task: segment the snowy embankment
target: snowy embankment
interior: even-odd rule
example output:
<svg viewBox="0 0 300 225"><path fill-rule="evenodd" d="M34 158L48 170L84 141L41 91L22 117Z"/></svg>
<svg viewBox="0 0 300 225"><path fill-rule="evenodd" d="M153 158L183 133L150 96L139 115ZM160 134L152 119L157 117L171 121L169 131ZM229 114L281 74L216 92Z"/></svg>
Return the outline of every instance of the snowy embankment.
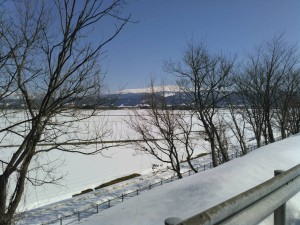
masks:
<svg viewBox="0 0 300 225"><path fill-rule="evenodd" d="M152 190L152 189L170 182L174 182L178 179L174 173L162 164L155 168L144 170L138 177L131 179L103 188L84 194L34 209L28 211L19 215L20 220L16 224L48 224L57 223L61 220L63 224L69 224L81 218L89 217L97 211L101 211L121 203L128 199ZM199 171L207 170L211 165L211 158L209 154L204 156L194 159L192 163ZM187 163L183 163L181 170L182 174L184 177L192 175L193 173ZM77 215L79 211L80 215Z"/></svg>
<svg viewBox="0 0 300 225"><path fill-rule="evenodd" d="M143 225L163 224L164 219L174 216L184 218L194 215L255 186L273 177L274 170L279 169L286 170L300 163L300 136L296 136L268 145L256 150L241 158L235 159L216 168L173 182L152 190L142 195L130 199L121 204L115 206L91 217L82 219L79 224L132 225L136 224ZM300 193L287 203L288 219L288 224L299 224L300 220ZM268 217L264 224L271 224L273 217Z"/></svg>
<svg viewBox="0 0 300 225"><path fill-rule="evenodd" d="M203 172L163 185L134 197L128 198L124 201L108 209L103 210L98 213L93 208L93 214L86 217L82 216L80 222L74 217L63 221L63 224L96 224L115 225L119 224L126 225L132 225L136 224L143 225L163 224L164 219L174 216L183 218L187 218L234 196L273 177L274 170L279 169L286 170L300 163L300 136L295 136L258 149L241 158L235 159L214 169ZM156 180L166 178L171 174L165 173L150 174L145 173L142 178L138 178L95 192L60 202L28 212L27 217L19 223L22 224L39 224L55 219L57 220L60 216L71 214L79 210L83 209L90 204L100 203L114 196L118 196L123 193L129 192ZM287 203L289 224L299 224L300 220L300 209L300 193ZM269 217L264 223L271 224L273 218ZM209 159L204 158L197 162L201 164Z"/></svg>

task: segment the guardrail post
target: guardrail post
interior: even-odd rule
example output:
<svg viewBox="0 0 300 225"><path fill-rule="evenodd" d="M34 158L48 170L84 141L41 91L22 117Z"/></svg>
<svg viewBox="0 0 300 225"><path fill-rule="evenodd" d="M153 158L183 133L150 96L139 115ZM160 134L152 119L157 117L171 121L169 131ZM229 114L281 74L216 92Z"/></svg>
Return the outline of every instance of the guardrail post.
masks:
<svg viewBox="0 0 300 225"><path fill-rule="evenodd" d="M183 221L181 218L175 217L169 217L171 218L167 218L164 222L165 225L175 225Z"/></svg>
<svg viewBox="0 0 300 225"><path fill-rule="evenodd" d="M285 225L286 223L286 205L285 203L283 204L278 208L274 211L274 225ZM274 176L276 176L284 172L283 170L275 170L274 172Z"/></svg>

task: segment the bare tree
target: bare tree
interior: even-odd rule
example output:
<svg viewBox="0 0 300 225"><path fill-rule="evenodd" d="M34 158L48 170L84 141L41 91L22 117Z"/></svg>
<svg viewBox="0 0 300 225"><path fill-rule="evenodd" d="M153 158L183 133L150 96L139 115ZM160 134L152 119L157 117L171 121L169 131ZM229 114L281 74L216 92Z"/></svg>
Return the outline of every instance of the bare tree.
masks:
<svg viewBox="0 0 300 225"><path fill-rule="evenodd" d="M284 77L281 86L280 86L275 98L275 106L274 108L276 125L279 129L281 134L281 138L283 139L290 135L293 125L289 121L297 121L298 117L295 110L298 106L297 105L297 101L300 85L300 75L299 71L296 71L295 68L290 68L291 70Z"/></svg>
<svg viewBox="0 0 300 225"><path fill-rule="evenodd" d="M261 107L263 101L262 80L262 76L257 76L261 74L261 68L257 64L255 59L251 58L251 66L245 68L243 75L238 75L234 78L236 86L236 91L240 98L242 104L244 108L245 116L244 118L251 127L254 134L257 145L259 148L261 145L261 137L262 135L264 122L263 111Z"/></svg>
<svg viewBox="0 0 300 225"><path fill-rule="evenodd" d="M300 132L300 106L299 97L300 89L299 91L300 85L300 71L299 67L292 71L288 75L284 81L277 98L276 105L276 120L279 127L281 131L281 137L284 138L287 136L295 134Z"/></svg>
<svg viewBox="0 0 300 225"><path fill-rule="evenodd" d="M91 150L77 148L76 144L71 144L77 141L86 141L97 140L104 135L96 134L91 137L87 133L84 137L76 135L77 122L91 117L96 111L82 112L67 106L81 99L93 99L102 89L102 76L99 64L99 59L105 46L114 39L128 22L131 16L123 17L119 11L122 5L122 0L117 0L109 2L92 0L79 2L75 1L59 0L49 2L41 1L29 1L25 0L15 2L14 16L5 15L6 19L1 21L1 48L6 50L8 57L1 61L1 89L5 89L6 95L2 95L2 101L13 92L21 101L22 105L21 117L16 110L2 111L4 121L1 125L0 131L1 137L13 138L20 141L19 147L5 150L6 154L1 158L0 191L0 225L11 224L15 213L24 193L24 189L27 182L36 185L56 182L59 178L52 175L53 167L43 163L33 164L37 158L50 151L55 150L85 154L98 154L105 145ZM107 18L114 24L102 33L98 43L92 43L88 38L93 28ZM32 177L32 170L43 170L46 174L41 178ZM38 147L42 143L51 143L50 147Z"/></svg>
<svg viewBox="0 0 300 225"><path fill-rule="evenodd" d="M210 53L204 43L204 42L198 43L200 44L189 43L183 55L182 64L169 61L165 63L165 69L179 78L178 84L185 94L185 98L193 105L193 110L196 114L204 129L207 139L210 143L211 152L214 166L217 166L221 163L229 160L227 145L224 145L224 140L221 134L220 126L218 126L216 118L219 110L228 94L228 89L230 85L229 78L234 65L234 60L224 56ZM223 157L218 157L219 154Z"/></svg>
<svg viewBox="0 0 300 225"><path fill-rule="evenodd" d="M178 124L179 134L177 138L177 140L180 144L180 146L184 146L184 156L189 166L194 173L198 172L197 168L195 168L192 162L195 156L195 149L196 145L195 136L196 129L195 131L196 124L194 123L195 121L195 115L192 113L186 110L182 111L183 110L179 111L177 109L176 118L176 123Z"/></svg>
<svg viewBox="0 0 300 225"><path fill-rule="evenodd" d="M261 146L261 136L263 136L265 144L275 141L274 132L275 126L274 121L276 109L284 107L285 108L284 104L288 104L287 99L291 93L287 88L293 87L285 81L292 80L291 75L297 64L296 48L284 42L282 34L274 37L271 41L265 42L251 54L248 55L248 59L243 68L242 75L239 75L236 79L236 83L246 109L248 122L251 124L258 146ZM283 138L285 136L284 129L286 117L283 110L277 111L279 114L276 116L281 118L282 134ZM285 101L281 98L285 96Z"/></svg>
<svg viewBox="0 0 300 225"><path fill-rule="evenodd" d="M248 147L246 143L246 139L247 121L245 117L245 112L244 108L238 105L232 101L231 102L229 97L229 103L228 101L227 107L229 114L230 115L228 120L225 120L234 137L235 137L235 140L231 141L232 142L237 141L239 148L237 148L237 153L238 151L240 155L246 155L248 151Z"/></svg>
<svg viewBox="0 0 300 225"><path fill-rule="evenodd" d="M5 24L5 19L2 17L4 17L3 12L0 11L0 71L1 75L0 80L0 101L8 97L8 95L12 94L14 90L12 87L14 76L11 76L5 73L5 68L10 58L13 51L18 45L18 43L10 48L8 48L4 45L5 39L5 35L7 31L9 24ZM2 6L2 3L0 3L0 6Z"/></svg>
<svg viewBox="0 0 300 225"><path fill-rule="evenodd" d="M169 164L172 170L176 173L178 178L182 178L181 167L182 162L187 161L191 169L196 173L197 171L191 161L194 155L195 145L193 141L193 121L192 123L193 116L186 111L178 110L172 106L168 106L165 99L165 93L164 88L159 92L155 92L152 80L151 85L151 91L147 94L147 98L150 108L143 110L135 110L133 115L130 120L129 126L139 135L143 142L134 142L133 145L137 152L144 154L149 154L162 162Z"/></svg>
<svg viewBox="0 0 300 225"><path fill-rule="evenodd" d="M294 97L292 98L291 103L289 108L288 119L288 124L289 124L288 128L288 133L293 135L299 133L300 131L300 94L298 89Z"/></svg>

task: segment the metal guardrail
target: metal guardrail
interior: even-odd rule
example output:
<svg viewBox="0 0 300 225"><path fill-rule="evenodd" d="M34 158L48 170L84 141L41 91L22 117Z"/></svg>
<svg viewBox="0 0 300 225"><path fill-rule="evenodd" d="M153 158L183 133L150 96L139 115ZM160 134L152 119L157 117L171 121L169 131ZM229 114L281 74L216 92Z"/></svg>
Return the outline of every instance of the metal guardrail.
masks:
<svg viewBox="0 0 300 225"><path fill-rule="evenodd" d="M244 224L251 225L257 224L262 221L268 216L275 211L274 216L275 224L285 224L285 215L281 215L285 210L285 203L293 196L300 191L300 163L298 165L272 178L267 181L240 194L209 209L202 212L187 219L183 220L179 218L169 218L165 220L165 225L211 225L215 224L222 225Z"/></svg>

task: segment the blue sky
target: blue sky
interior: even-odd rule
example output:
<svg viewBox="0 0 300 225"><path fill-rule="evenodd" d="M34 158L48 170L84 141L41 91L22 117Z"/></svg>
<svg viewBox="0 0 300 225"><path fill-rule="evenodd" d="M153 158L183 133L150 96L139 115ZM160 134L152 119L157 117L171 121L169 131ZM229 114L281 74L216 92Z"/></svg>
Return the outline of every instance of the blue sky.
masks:
<svg viewBox="0 0 300 225"><path fill-rule="evenodd" d="M208 47L213 51L220 51L232 54L237 54L241 58L245 52L264 41L271 39L275 35L284 32L284 39L292 44L300 42L300 0L127 0L127 5L123 13L132 13L132 19L138 21L138 23L128 24L125 28L115 40L106 46L107 56L103 62L103 66L108 66L108 70L106 78L106 82L112 91L122 88L139 88L147 85L151 75L152 76L172 82L172 77L164 72L162 68L164 61L171 58L175 60L180 59L187 42L192 39L197 42L205 37Z"/></svg>

